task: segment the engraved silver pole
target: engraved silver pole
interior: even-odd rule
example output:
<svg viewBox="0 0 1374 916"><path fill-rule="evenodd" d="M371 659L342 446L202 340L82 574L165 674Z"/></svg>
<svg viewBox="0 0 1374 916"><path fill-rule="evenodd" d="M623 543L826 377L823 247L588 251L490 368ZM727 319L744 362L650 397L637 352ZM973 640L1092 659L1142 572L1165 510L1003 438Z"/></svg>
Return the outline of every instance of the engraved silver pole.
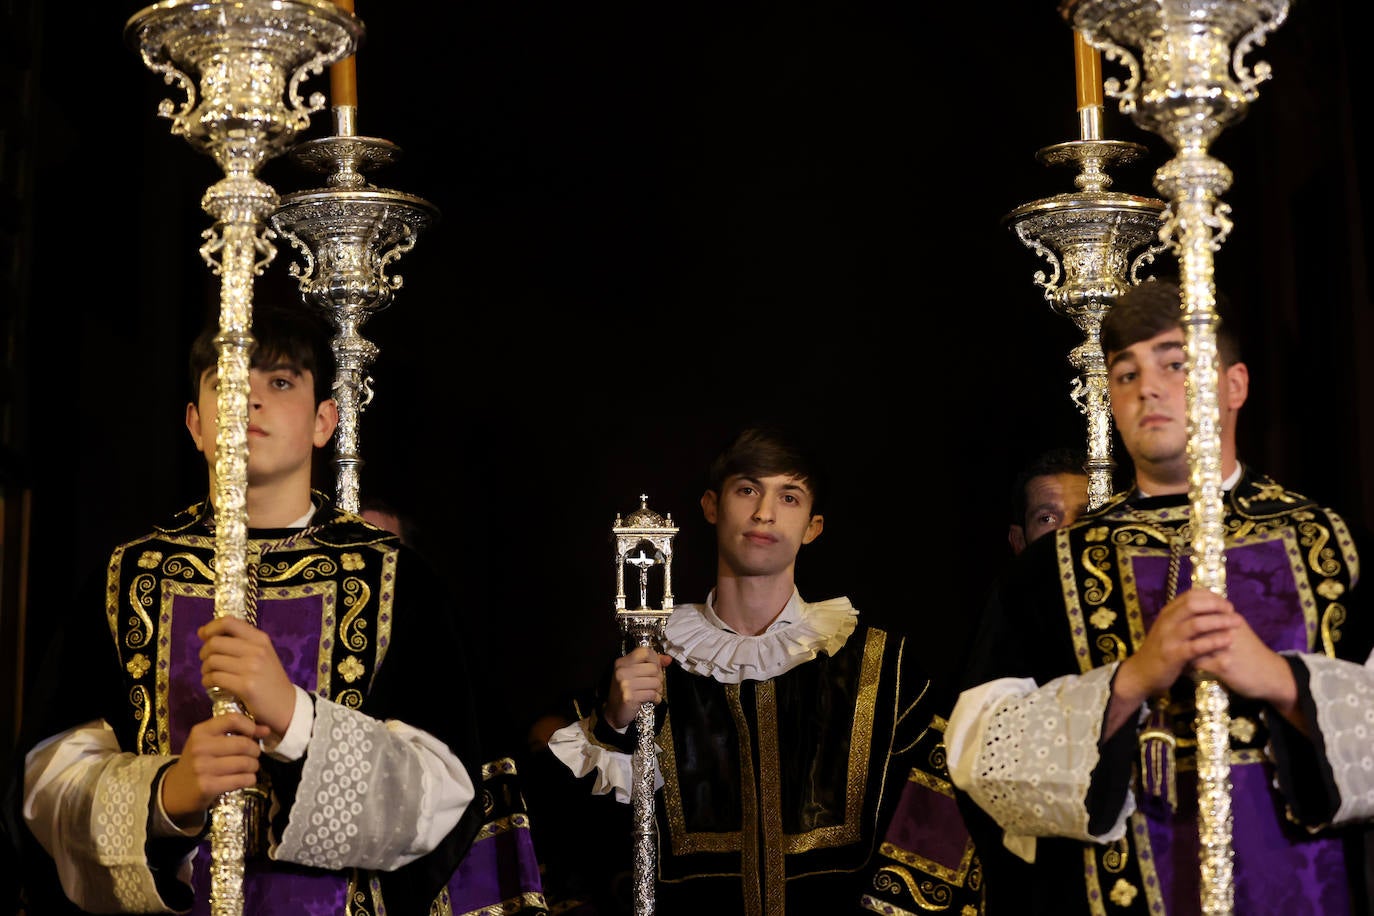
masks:
<svg viewBox="0 0 1374 916"><path fill-rule="evenodd" d="M616 584L615 613L627 646L649 646L657 649L661 644L664 626L673 609L672 576L673 539L679 529L673 525L671 513L665 517L647 508L647 495L641 495L640 507L623 520L617 513L612 530L615 544ZM637 742L632 765L633 912L638 916L651 916L655 909L656 851L656 823L654 812L656 753L653 703L647 701L638 710L636 720ZM626 608L625 571L627 563L636 570L640 606L633 609ZM662 599L658 610L649 606L649 572L656 566L662 566Z"/></svg>
<svg viewBox="0 0 1374 916"><path fill-rule="evenodd" d="M1107 165L1133 163L1147 151L1140 144L1100 139L1100 105L1094 118L1089 108L1080 108L1081 139L1042 148L1036 156L1045 165L1072 165L1080 170L1073 183L1080 190L1030 202L1011 211L1004 219L1024 245L1048 262L1052 272L1037 271L1033 278L1055 311L1070 318L1083 334L1083 342L1069 353L1069 362L1078 372L1070 397L1087 419L1088 508L1098 508L1111 494L1114 463L1111 453L1111 421L1107 369L1100 341L1100 325L1118 296L1138 279L1139 269L1167 247L1157 239L1165 204L1161 200L1108 191L1113 181L1106 172Z"/></svg>
<svg viewBox="0 0 1374 916"><path fill-rule="evenodd" d="M271 218L272 225L299 253L304 263L289 265L306 303L325 312L335 329L332 345L337 365L333 391L340 410L335 442L336 492L340 507L356 514L359 510L360 471L363 464L359 447L359 416L373 398L372 378L367 374L380 349L359 332L371 315L389 307L404 278L387 272L394 262L413 248L421 232L438 220L438 209L422 198L370 185L362 173L395 160L400 150L387 140L353 135L357 106L334 106L335 135L299 144L290 154L296 162L328 175L327 187L287 194Z"/></svg>
<svg viewBox="0 0 1374 916"><path fill-rule="evenodd" d="M256 176L264 162L281 152L325 103L319 92L304 101L297 90L305 79L351 51L361 37L362 25L327 0L171 0L142 9L125 23L125 37L147 66L186 94L182 105L163 99L157 113L171 120L171 130L214 158L226 176L206 190L201 207L215 219L214 229L204 231L200 253L213 273L221 277L219 332L215 510L215 616L246 615L247 555L246 487L249 369L252 346L252 284L276 255L265 221L277 203L275 191ZM215 916L235 916L242 912L246 795L236 791L220 796L211 812L211 909ZM247 712L236 698L221 691L211 691L214 713Z"/></svg>
<svg viewBox="0 0 1374 916"><path fill-rule="evenodd" d="M1247 68L1244 58L1287 18L1288 0L1064 0L1059 8L1063 17L1109 60L1119 61L1130 72L1126 85L1111 79L1105 89L1139 125L1168 139L1177 155L1155 173L1155 187L1170 201L1162 236L1172 239L1180 266L1188 377L1192 586L1226 594L1224 523L1220 448L1214 269L1213 254L1230 231L1229 207L1218 198L1231 184L1231 171L1208 151L1223 128L1241 119L1271 70L1266 62ZM1201 912L1210 916L1233 912L1233 868L1228 697L1216 678L1201 672L1195 680Z"/></svg>

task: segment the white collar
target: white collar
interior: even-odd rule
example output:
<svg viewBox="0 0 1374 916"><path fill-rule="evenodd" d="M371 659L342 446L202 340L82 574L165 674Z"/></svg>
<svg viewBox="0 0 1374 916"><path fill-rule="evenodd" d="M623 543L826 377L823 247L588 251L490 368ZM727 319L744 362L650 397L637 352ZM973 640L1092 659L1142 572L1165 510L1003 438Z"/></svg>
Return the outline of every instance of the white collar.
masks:
<svg viewBox="0 0 1374 916"><path fill-rule="evenodd" d="M305 514L285 527L294 528L302 528L306 527L313 517L316 511L316 507L312 499L309 509L308 509Z"/></svg>
<svg viewBox="0 0 1374 916"><path fill-rule="evenodd" d="M842 647L857 625L858 613L846 597L814 603L804 603L796 589L779 616L764 633L745 637L726 628L708 604L679 605L666 622L664 634L664 652L672 656L686 671L710 677L722 683L736 684L748 680L765 680L779 675L821 654L832 654Z"/></svg>
<svg viewBox="0 0 1374 916"><path fill-rule="evenodd" d="M1243 465L1238 462L1235 470L1223 481L1222 486L1223 493L1229 491L1239 482L1243 472ZM1137 486L1137 493L1142 498L1149 498L1151 495L1146 493Z"/></svg>

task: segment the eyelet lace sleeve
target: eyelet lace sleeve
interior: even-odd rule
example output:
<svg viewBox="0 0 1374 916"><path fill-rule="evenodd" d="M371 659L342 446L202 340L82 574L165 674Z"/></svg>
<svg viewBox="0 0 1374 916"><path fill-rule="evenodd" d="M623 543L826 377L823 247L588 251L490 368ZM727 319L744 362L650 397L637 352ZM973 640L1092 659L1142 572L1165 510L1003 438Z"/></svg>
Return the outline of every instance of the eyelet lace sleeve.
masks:
<svg viewBox="0 0 1374 916"><path fill-rule="evenodd" d="M1113 664L1079 675L1060 677L1038 688L1032 679L1002 678L961 693L950 718L946 737L952 781L1002 826L1014 850L1016 837L1059 836L1092 842L1112 841L1124 835L1126 819L1136 808L1130 795L1109 831L1101 835L1090 835L1085 797L1099 756L1098 745L1111 682L1117 666Z"/></svg>
<svg viewBox="0 0 1374 916"><path fill-rule="evenodd" d="M1374 816L1374 758L1370 754L1371 742L1374 738L1374 671L1368 663L1363 666L1351 662L1314 654L1302 654L1301 659L1308 669L1312 701L1317 713L1317 726L1340 798L1340 804L1333 818L1333 823L1342 824Z"/></svg>

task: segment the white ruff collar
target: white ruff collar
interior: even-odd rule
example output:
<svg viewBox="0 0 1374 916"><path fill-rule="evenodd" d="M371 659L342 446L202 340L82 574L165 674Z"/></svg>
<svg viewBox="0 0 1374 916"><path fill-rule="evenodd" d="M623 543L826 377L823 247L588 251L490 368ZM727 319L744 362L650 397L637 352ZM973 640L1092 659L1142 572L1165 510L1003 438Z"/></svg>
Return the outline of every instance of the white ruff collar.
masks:
<svg viewBox="0 0 1374 916"><path fill-rule="evenodd" d="M736 684L746 680L765 680L779 675L823 653L829 655L841 648L857 626L858 613L846 597L806 604L795 591L789 605L796 605L796 621L757 636L745 636L724 630L711 622L715 616L705 605L687 604L676 607L665 624L663 652L672 656L686 671L710 677L722 683Z"/></svg>

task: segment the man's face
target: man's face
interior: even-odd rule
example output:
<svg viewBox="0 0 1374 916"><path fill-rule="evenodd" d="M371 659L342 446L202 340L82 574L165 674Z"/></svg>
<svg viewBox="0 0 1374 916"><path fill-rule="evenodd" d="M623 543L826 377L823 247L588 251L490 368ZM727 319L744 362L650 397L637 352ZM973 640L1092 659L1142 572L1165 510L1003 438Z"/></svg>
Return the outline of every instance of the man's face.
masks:
<svg viewBox="0 0 1374 916"><path fill-rule="evenodd" d="M261 485L290 475L309 474L314 449L327 443L337 423L337 409L331 399L315 404L312 373L289 365L281 364L249 370L250 390L248 400L248 485ZM211 369L202 376L197 403L188 405L186 423L198 450L202 451L213 466L218 430L218 378L216 370Z"/></svg>
<svg viewBox="0 0 1374 916"><path fill-rule="evenodd" d="M1185 335L1181 328L1173 328L1108 355L1109 390L1114 424L1135 464L1156 467L1183 462L1186 470L1187 426Z"/></svg>
<svg viewBox="0 0 1374 916"><path fill-rule="evenodd" d="M726 480L719 495L710 489L702 496L702 508L707 521L717 526L718 553L721 559L739 576L765 576L783 573L793 565L800 547L817 537L823 528L823 517L811 513L812 499L804 484L796 478L784 475L757 477L737 475Z"/></svg>
<svg viewBox="0 0 1374 916"><path fill-rule="evenodd" d="M1027 509L1024 521L1025 538L1027 543L1032 542L1041 536L1072 523L1086 509L1088 500L1088 477L1084 474L1061 472L1031 478L1026 485Z"/></svg>

